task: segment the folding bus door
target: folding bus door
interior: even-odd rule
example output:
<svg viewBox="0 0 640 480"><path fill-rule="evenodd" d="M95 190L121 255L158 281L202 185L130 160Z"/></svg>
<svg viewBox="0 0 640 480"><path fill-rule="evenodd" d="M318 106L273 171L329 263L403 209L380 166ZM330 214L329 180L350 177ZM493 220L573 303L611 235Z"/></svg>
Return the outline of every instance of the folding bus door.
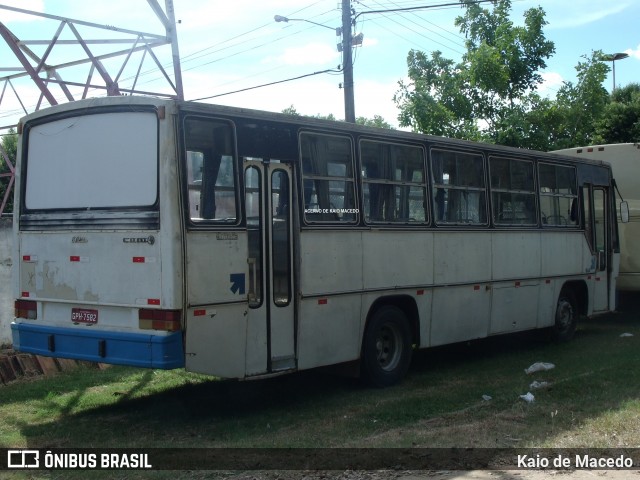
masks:
<svg viewBox="0 0 640 480"><path fill-rule="evenodd" d="M255 161L244 162L245 182L245 204L248 234L248 255L247 259L249 270L248 295L249 303L249 329L247 337L247 373L277 372L296 368L294 301L292 203L292 172L289 166L281 163Z"/></svg>
<svg viewBox="0 0 640 480"><path fill-rule="evenodd" d="M595 270L592 277L593 285L593 312L599 312L610 310L609 299L611 277L611 236L610 232L611 226L611 208L608 187L584 186L584 195L587 229L587 235L591 237L590 241L594 258Z"/></svg>

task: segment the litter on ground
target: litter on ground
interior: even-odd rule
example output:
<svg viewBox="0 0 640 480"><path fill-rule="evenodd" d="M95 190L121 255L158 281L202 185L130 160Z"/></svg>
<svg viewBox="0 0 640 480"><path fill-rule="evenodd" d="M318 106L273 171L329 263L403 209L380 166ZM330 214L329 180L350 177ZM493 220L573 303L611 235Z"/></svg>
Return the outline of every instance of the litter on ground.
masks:
<svg viewBox="0 0 640 480"><path fill-rule="evenodd" d="M546 387L550 385L549 382L543 381L541 382L537 381L533 381L530 385L530 389L538 389Z"/></svg>
<svg viewBox="0 0 640 480"><path fill-rule="evenodd" d="M525 374L529 374L541 371L546 371L555 368L555 365L551 363L543 362L537 362L533 364L529 367L530 368L525 369Z"/></svg>
<svg viewBox="0 0 640 480"><path fill-rule="evenodd" d="M524 400L529 403L533 403L535 400L535 399L534 395L529 392L528 393L524 395L520 395L520 398Z"/></svg>

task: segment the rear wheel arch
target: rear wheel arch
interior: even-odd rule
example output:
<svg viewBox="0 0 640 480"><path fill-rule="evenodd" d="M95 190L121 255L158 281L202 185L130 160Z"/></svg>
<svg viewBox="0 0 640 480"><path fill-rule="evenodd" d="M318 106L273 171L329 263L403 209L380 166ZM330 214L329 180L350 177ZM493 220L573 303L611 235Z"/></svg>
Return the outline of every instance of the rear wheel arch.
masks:
<svg viewBox="0 0 640 480"><path fill-rule="evenodd" d="M412 344L420 345L420 324L418 307L414 298L409 295L390 295L377 298L370 307L367 314L365 326L365 330L376 310L386 305L392 305L402 310L409 323L412 337Z"/></svg>
<svg viewBox="0 0 640 480"><path fill-rule="evenodd" d="M393 296L380 298L373 304L369 310L362 340L361 353L361 377L369 384L376 387L385 387L395 384L403 378L409 367L411 360L413 345L418 341L419 335L417 306L412 298L408 296Z"/></svg>

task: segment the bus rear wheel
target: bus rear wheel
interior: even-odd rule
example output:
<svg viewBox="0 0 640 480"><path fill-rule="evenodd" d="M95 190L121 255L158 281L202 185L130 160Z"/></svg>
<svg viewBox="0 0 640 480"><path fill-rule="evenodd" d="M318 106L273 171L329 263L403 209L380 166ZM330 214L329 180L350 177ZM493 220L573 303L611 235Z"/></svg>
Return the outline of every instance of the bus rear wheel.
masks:
<svg viewBox="0 0 640 480"><path fill-rule="evenodd" d="M370 320L365 331L363 342L361 364L361 376L369 384L376 387L385 387L393 385L402 379L410 366L412 344L409 323L403 311L392 305L386 305L376 310Z"/></svg>
<svg viewBox="0 0 640 480"><path fill-rule="evenodd" d="M551 330L553 340L561 342L565 342L571 340L575 333L579 316L578 311L578 307L574 296L571 290L563 289L560 294L558 300L555 313L555 320L554 325Z"/></svg>

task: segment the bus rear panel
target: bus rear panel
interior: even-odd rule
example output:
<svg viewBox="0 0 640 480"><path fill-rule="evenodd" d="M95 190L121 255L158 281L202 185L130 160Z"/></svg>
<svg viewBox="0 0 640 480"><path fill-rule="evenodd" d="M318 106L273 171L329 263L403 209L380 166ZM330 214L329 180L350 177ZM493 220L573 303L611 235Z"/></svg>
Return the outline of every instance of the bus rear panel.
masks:
<svg viewBox="0 0 640 480"><path fill-rule="evenodd" d="M158 109L154 105L120 106L84 110L54 109L47 115L35 115L24 123L18 172L19 214L14 236L16 319L12 326L14 348L29 353L100 362L158 368L174 368L184 365L180 301L174 292L172 276L163 275L163 269L174 270L171 242L165 239L172 222L161 227L161 202L159 193L160 161L159 130L163 128Z"/></svg>

